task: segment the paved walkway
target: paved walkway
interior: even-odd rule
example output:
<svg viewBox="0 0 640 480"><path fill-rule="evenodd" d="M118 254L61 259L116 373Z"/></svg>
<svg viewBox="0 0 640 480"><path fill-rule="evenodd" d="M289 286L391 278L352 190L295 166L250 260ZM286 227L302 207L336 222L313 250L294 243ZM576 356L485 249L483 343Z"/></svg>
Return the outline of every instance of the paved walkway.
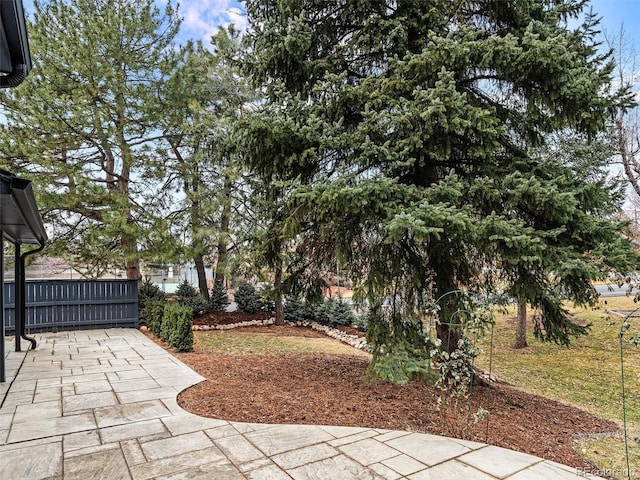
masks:
<svg viewBox="0 0 640 480"><path fill-rule="evenodd" d="M61 479L98 480L135 479L280 480L325 479L329 480L372 479L477 479L544 480L585 478L572 468L524 454L482 444L424 434L364 428L325 426L248 424L199 417L185 412L177 405L176 396L182 390L202 380L200 376L136 330L110 329L35 335L39 345L35 351L16 353L7 341L7 382L0 387L0 399L4 398L0 411L0 478L15 480Z"/></svg>

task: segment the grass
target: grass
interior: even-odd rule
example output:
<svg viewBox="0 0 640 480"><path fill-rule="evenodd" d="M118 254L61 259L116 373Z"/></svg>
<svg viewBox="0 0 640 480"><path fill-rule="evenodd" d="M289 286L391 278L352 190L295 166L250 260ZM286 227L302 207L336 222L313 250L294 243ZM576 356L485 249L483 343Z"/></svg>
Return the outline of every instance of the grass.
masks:
<svg viewBox="0 0 640 480"><path fill-rule="evenodd" d="M605 298L596 309L570 308L570 312L579 320L591 323L590 334L576 339L567 347L541 342L533 338L532 332L528 332L528 348L519 350L513 349L515 330L514 322L515 312L511 310L497 316L493 334L492 372L501 379L523 390L576 406L582 409L616 422L622 427L623 419L621 381L620 330L623 319L606 315L606 309L632 310L639 307L630 297ZM623 350L626 396L626 410L631 458L631 469L640 473L640 446L634 439L640 431L640 349L623 340ZM626 469L623 436L584 438L576 441L577 450L601 468L622 473ZM640 333L640 319L629 319L631 326L622 339L627 340ZM488 369L490 343L486 337L482 346L486 353L478 361L480 368Z"/></svg>
<svg viewBox="0 0 640 480"><path fill-rule="evenodd" d="M289 336L267 333L243 332L238 330L217 332L195 332L195 345L211 353L229 355L253 354L257 355L274 354L321 354L344 355L369 355L331 338L312 338L296 336Z"/></svg>
<svg viewBox="0 0 640 480"><path fill-rule="evenodd" d="M518 350L512 349L515 333L515 310L497 315L493 335L493 348L491 359L489 338L485 337L482 346L486 353L478 359L478 366L487 370L491 360L493 374L522 390L569 404L616 422L622 428L622 411L620 345L619 336L622 318L607 316L606 309L632 310L639 307L632 298L618 297L603 300L596 309L570 308L570 312L580 321L591 323L590 334L576 339L567 347L541 342L533 338L532 328L528 333L529 348ZM257 333L235 330L219 332L195 332L196 345L209 352L220 354L327 354L368 355L332 339L285 336L269 333ZM640 442L634 439L640 437L640 349L624 341L623 346L630 469L634 474L629 478L640 478ZM623 436L598 436L576 439L573 444L580 453L604 471L612 473L614 477L627 478ZM629 339L640 332L640 318L629 320L631 326L622 339Z"/></svg>

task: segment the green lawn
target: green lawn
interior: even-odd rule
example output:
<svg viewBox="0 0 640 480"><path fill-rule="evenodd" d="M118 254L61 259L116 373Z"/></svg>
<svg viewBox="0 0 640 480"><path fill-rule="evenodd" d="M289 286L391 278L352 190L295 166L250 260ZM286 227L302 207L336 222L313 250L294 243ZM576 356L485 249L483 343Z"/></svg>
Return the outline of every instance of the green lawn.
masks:
<svg viewBox="0 0 640 480"><path fill-rule="evenodd" d="M569 308L578 320L592 323L591 334L575 339L570 347L563 347L553 344L542 343L534 339L531 331L528 336L529 348L521 350L513 350L515 313L512 309L505 314L497 314L493 337L492 372L501 379L523 390L573 405L616 422L622 427L621 359L619 335L622 318L607 316L606 309L621 309L630 310L638 307L631 298L612 298L602 302L598 309L585 309ZM634 438L640 430L640 349L624 341L623 346L627 411L627 421L629 425L632 468L640 472L640 448ZM576 447L588 458L597 463L600 467L620 470L626 468L623 456L625 448L621 437L581 440ZM490 343L485 337L482 346L486 353L477 362L481 368L488 370ZM630 319L631 328L622 338L627 339L640 332L640 319Z"/></svg>
<svg viewBox="0 0 640 480"><path fill-rule="evenodd" d="M241 329L225 331L194 332L196 345L205 350L212 353L228 355L249 354L263 355L268 354L324 354L347 355L368 355L367 353L353 348L336 340L329 338L310 338L298 336L288 336L269 333L243 332Z"/></svg>
<svg viewBox="0 0 640 480"><path fill-rule="evenodd" d="M523 390L573 405L616 422L622 427L622 406L619 332L623 319L606 315L606 309L630 310L638 307L631 298L614 298L602 303L597 309L582 309L570 308L571 313L580 321L592 323L590 335L575 339L569 348L534 340L531 329L528 334L529 348L521 350L513 350L515 313L512 309L505 314L497 314L493 335L492 372L501 379ZM195 332L196 345L214 354L328 354L369 355L329 338L310 338L233 330L218 332ZM623 347L627 406L627 417L632 470L640 472L640 444L633 439L640 434L640 349L625 342ZM575 444L578 450L601 468L622 471L626 468L623 438L619 437L579 439ZM490 344L488 335L481 344L485 352L478 360L478 367L488 370ZM631 327L625 335L625 340L640 332L640 318L630 320Z"/></svg>

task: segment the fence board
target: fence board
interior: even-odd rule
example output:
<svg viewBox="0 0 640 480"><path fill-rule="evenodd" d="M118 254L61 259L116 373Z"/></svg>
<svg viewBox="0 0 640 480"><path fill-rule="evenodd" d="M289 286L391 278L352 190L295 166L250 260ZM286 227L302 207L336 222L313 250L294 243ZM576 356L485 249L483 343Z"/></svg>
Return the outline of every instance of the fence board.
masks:
<svg viewBox="0 0 640 480"><path fill-rule="evenodd" d="M26 282L26 329L28 333L51 331L117 327L138 328L138 298L137 281L133 280L39 280ZM5 304L5 329L7 334L13 334L15 330L15 282L4 282Z"/></svg>

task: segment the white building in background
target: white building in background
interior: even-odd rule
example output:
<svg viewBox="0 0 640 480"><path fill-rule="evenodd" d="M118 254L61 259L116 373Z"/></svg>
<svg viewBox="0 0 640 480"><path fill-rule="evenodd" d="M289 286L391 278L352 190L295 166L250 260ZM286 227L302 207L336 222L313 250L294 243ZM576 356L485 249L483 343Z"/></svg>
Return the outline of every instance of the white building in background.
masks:
<svg viewBox="0 0 640 480"><path fill-rule="evenodd" d="M64 260L58 257L47 257L43 256L36 259L25 267L25 274L26 280L67 279L78 279L87 278L81 272L74 268ZM5 280L13 281L14 277L13 257L8 257L6 262ZM112 274L108 278L122 278L122 275L116 277Z"/></svg>
<svg viewBox="0 0 640 480"><path fill-rule="evenodd" d="M194 262L183 265L172 264L160 265L142 265L141 270L143 278L149 277L153 283L157 285L166 293L175 293L180 283L186 279L193 287L198 288L198 281ZM82 268L74 268L62 258L41 256L34 260L31 264L27 265L25 271L27 280L64 279L77 280L90 277L83 272ZM14 269L11 263L12 257L8 255L3 278L7 281L14 281ZM123 269L113 269L100 277L107 279L124 279L126 274ZM206 266L206 272L209 289L213 284L213 280L211 266Z"/></svg>
<svg viewBox="0 0 640 480"><path fill-rule="evenodd" d="M149 277L152 282L157 285L166 293L175 293L180 283L185 280L195 288L198 288L198 278L194 262L190 262L181 265L175 264L158 265L156 264L147 266L142 268L143 278ZM212 270L210 266L205 266L208 288L211 288L213 284Z"/></svg>

